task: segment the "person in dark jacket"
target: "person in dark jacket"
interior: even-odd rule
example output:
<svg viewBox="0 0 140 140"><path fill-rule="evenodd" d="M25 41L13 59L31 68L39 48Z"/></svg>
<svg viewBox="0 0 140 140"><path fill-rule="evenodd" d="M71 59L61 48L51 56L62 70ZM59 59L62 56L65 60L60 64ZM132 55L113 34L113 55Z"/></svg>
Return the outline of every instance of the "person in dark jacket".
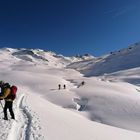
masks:
<svg viewBox="0 0 140 140"><path fill-rule="evenodd" d="M11 119L15 119L15 116L13 110L13 98L12 100L10 85L8 83L5 83L5 85L7 84L7 86L4 86L4 84L4 82L2 86L1 84L1 91L2 93L0 97L0 100L4 99L5 100L5 104L3 109L4 113L4 120L8 120L7 114L7 110L8 108L11 116Z"/></svg>
<svg viewBox="0 0 140 140"><path fill-rule="evenodd" d="M58 87L59 91L61 89L61 85L59 83Z"/></svg>
<svg viewBox="0 0 140 140"><path fill-rule="evenodd" d="M63 85L64 89L66 89L66 85L65 84Z"/></svg>

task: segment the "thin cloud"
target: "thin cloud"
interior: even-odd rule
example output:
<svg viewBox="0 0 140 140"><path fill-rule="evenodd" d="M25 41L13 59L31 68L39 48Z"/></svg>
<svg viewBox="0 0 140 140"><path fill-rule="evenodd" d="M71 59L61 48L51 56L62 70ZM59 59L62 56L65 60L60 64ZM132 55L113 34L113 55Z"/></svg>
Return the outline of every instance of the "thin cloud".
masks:
<svg viewBox="0 0 140 140"><path fill-rule="evenodd" d="M118 17L128 13L129 12L135 9L137 7L135 6L128 6L124 7L120 9L116 10L116 14L115 12L113 17Z"/></svg>
<svg viewBox="0 0 140 140"><path fill-rule="evenodd" d="M104 12L104 14L109 14L114 15L111 17L116 18L120 16L124 15L131 11L136 9L138 7L136 5L132 5L130 6L125 6L117 9L116 7L116 9L112 9Z"/></svg>

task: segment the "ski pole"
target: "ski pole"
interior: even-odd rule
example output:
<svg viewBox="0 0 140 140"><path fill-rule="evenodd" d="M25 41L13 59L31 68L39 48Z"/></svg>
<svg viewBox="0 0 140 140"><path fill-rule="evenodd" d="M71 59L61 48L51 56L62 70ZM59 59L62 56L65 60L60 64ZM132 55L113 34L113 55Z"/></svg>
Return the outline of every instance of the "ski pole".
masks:
<svg viewBox="0 0 140 140"><path fill-rule="evenodd" d="M3 109L4 109L2 103L0 99L0 103Z"/></svg>

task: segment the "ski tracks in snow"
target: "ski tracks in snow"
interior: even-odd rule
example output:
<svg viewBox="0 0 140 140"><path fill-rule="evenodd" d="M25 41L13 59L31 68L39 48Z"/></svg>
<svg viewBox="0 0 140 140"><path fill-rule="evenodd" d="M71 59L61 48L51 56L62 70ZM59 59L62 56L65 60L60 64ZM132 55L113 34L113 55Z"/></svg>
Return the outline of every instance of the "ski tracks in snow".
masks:
<svg viewBox="0 0 140 140"><path fill-rule="evenodd" d="M3 110L0 114L1 118L0 123L0 140L6 140L8 136L8 133L12 125L13 124L8 122L10 121L7 121L3 120Z"/></svg>
<svg viewBox="0 0 140 140"><path fill-rule="evenodd" d="M36 114L36 113L30 110L28 106L25 106L25 96L23 95L21 95L18 100L16 106L17 106L16 108L15 117L16 115L16 120L13 121L12 126L10 132L9 130L8 140L43 140L44 138L41 134L41 126L39 124L39 119Z"/></svg>

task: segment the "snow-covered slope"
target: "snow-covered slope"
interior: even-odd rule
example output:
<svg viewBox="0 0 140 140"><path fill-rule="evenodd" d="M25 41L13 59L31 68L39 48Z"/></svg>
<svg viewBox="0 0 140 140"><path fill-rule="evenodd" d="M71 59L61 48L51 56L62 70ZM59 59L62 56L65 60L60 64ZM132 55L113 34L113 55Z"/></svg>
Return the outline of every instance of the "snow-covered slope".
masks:
<svg viewBox="0 0 140 140"><path fill-rule="evenodd" d="M117 71L117 67L113 66L115 71L112 72L116 72L108 74L98 77L85 77L80 73L73 69L66 68L66 66L73 62L77 62L76 64L72 64L71 67L79 68L79 71L82 67L88 74L93 75L93 70L89 69L94 65L97 67L97 63L104 63L103 60L108 60L107 66L114 65L113 61L117 59L116 63L120 63L121 57L126 56L128 59L135 54L135 57L138 56L139 45L129 50L123 50L115 55L106 55L99 58L89 57L80 59L76 57L72 58L56 54L52 52L46 52L42 50L14 49L6 48L0 50L0 79L11 84L17 85L18 89L17 98L14 103L14 108L16 119L15 121L11 120L5 121L2 119L3 115L3 111L1 107L0 116L1 120L0 125L2 129L0 129L0 140L49 140L104 140L136 140L140 139L140 124L139 120L140 116L140 89L136 85L140 84L140 81L133 80L131 85L125 81L126 77L132 78L136 78L136 76L140 76L139 69L139 61L135 61L135 65L132 66L133 69L121 68L125 71ZM62 88L58 91L58 84L61 84ZM85 81L85 85L81 85L81 81ZM66 89L62 89L64 84L66 84ZM98 64L99 69L103 67ZM109 57L112 61L108 62ZM134 60L129 64L133 64ZM5 104L3 100L1 104Z"/></svg>
<svg viewBox="0 0 140 140"><path fill-rule="evenodd" d="M101 75L115 72L140 67L140 60L139 62L140 54L140 43L135 43L137 44L132 45L125 49L120 50L115 52L111 52L110 54L103 56L99 57L89 60L82 62L81 63L77 62L74 63L69 65L68 68L73 68L80 71L81 72L87 76L97 76Z"/></svg>

